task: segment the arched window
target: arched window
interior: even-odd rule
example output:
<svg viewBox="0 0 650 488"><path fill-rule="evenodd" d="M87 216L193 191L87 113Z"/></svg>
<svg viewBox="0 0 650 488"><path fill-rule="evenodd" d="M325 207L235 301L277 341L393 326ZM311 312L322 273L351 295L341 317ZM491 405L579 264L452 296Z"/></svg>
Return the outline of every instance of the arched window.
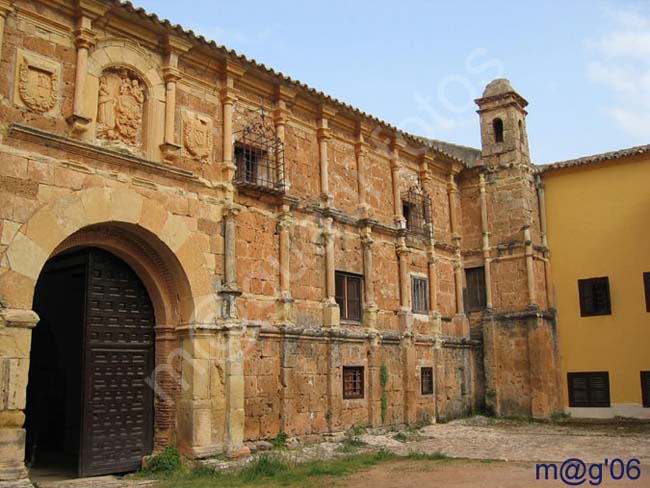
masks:
<svg viewBox="0 0 650 488"><path fill-rule="evenodd" d="M501 119L496 117L493 121L493 126L495 141L497 143L502 143L503 141L503 123Z"/></svg>

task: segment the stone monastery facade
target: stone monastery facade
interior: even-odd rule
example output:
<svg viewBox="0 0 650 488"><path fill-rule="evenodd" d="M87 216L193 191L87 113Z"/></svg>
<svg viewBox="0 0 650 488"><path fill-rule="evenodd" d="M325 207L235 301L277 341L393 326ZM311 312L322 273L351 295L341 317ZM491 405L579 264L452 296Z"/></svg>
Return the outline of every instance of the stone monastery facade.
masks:
<svg viewBox="0 0 650 488"><path fill-rule="evenodd" d="M295 436L341 431L356 425L395 425L448 419L486 409L497 414L543 417L561 409L556 323L545 223L544 188L530 160L526 131L526 101L504 80L494 80L477 101L483 149L477 150L414 136L235 53L117 0L0 1L0 480L25 478L25 463L51 446L74 457L81 475L134 470L143 457L173 443L188 457L247 454L244 441L276 437L280 431Z"/></svg>

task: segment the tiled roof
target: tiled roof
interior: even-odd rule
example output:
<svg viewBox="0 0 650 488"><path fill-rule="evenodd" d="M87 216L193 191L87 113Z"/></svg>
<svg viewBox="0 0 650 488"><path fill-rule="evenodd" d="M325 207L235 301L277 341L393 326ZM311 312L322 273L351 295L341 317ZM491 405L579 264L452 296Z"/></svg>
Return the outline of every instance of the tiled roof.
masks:
<svg viewBox="0 0 650 488"><path fill-rule="evenodd" d="M571 160L564 161L541 165L538 166L537 171L539 172L543 172L560 169L576 167L596 163L612 160L648 153L650 153L650 144L647 145L637 146L599 154L579 158Z"/></svg>
<svg viewBox="0 0 650 488"><path fill-rule="evenodd" d="M367 119L389 130L397 132L408 141L427 145L440 154L452 160L468 165L472 165L474 161L466 161L460 156L461 152L451 149L463 147L424 138L402 131L390 124L376 117L366 113L350 105L330 96L284 74L246 57L198 34L177 24L172 24L168 19L160 19L155 13L149 13L142 8L134 6L130 1L114 0L104 0L105 2L151 22L169 31L173 31L178 35L200 45L204 45L241 64L250 66L266 74L290 85L296 89L319 99L324 103L330 104L359 117Z"/></svg>

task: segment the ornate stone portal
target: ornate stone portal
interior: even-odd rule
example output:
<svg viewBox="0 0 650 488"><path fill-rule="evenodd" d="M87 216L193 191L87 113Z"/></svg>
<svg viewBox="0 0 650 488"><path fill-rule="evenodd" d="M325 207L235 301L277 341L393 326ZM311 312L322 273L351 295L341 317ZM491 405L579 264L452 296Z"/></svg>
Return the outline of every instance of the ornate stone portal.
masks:
<svg viewBox="0 0 650 488"><path fill-rule="evenodd" d="M99 88L97 122L97 135L98 139L121 142L129 146L138 148L142 146L142 127L145 92L139 77L125 68L107 70L103 73L99 81Z"/></svg>

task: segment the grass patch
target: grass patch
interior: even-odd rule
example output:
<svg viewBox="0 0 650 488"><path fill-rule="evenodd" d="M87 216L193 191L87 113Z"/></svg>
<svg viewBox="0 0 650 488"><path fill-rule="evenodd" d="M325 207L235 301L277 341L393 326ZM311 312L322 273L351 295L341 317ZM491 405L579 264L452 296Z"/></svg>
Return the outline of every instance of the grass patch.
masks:
<svg viewBox="0 0 650 488"><path fill-rule="evenodd" d="M147 473L172 473L181 470L182 466L181 458L178 449L174 446L167 446L158 454L150 458L146 465L144 472Z"/></svg>
<svg viewBox="0 0 650 488"><path fill-rule="evenodd" d="M270 440L271 444L273 444L274 448L277 449L282 449L287 447L287 442L289 437L287 433L282 431L280 431L276 437L276 438Z"/></svg>
<svg viewBox="0 0 650 488"><path fill-rule="evenodd" d="M411 452L406 458L413 461L447 461L455 459L444 454L439 452L433 453L427 453Z"/></svg>
<svg viewBox="0 0 650 488"><path fill-rule="evenodd" d="M162 482L160 486L168 488L192 488L235 487L257 486L264 487L303 487L313 483L322 483L329 480L348 476L376 465L380 463L400 459L399 457L389 451L382 449L374 453L367 453L329 461L315 461L302 464L292 464L278 454L264 454L239 471L226 473L204 466L172 472L166 472L148 473Z"/></svg>

